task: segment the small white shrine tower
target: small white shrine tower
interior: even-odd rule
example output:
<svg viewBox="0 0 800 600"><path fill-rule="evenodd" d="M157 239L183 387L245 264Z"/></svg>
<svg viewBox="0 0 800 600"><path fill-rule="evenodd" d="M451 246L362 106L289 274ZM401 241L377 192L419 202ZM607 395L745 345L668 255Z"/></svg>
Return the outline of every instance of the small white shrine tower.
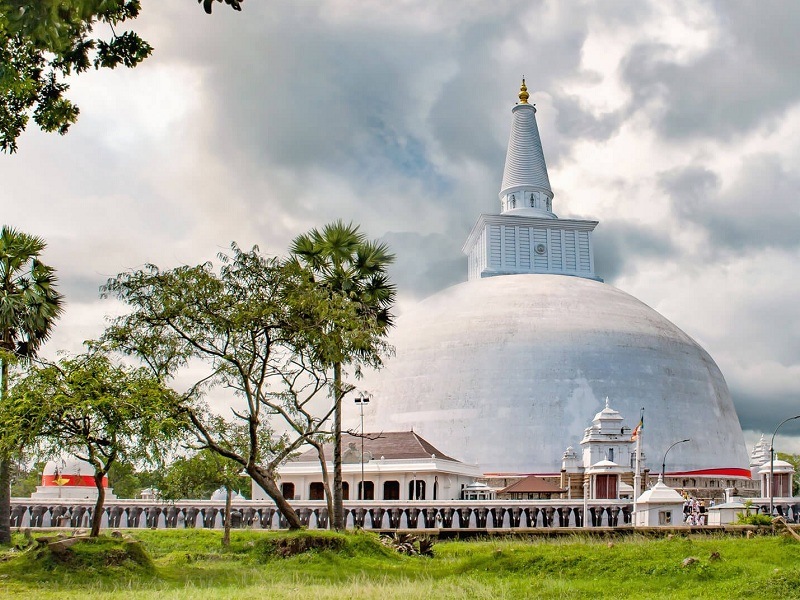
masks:
<svg viewBox="0 0 800 600"><path fill-rule="evenodd" d="M586 485L590 498L615 498L632 495L634 491L630 484L634 475L636 443L632 438L630 427L624 425L624 419L619 412L610 407L608 398L606 398L605 407L595 415L590 426L585 429L583 438L580 444L582 449L580 455L571 447L567 448L562 458L562 487L568 487L570 497L579 497L580 490L577 486ZM642 454L640 467L644 470L644 455Z"/></svg>

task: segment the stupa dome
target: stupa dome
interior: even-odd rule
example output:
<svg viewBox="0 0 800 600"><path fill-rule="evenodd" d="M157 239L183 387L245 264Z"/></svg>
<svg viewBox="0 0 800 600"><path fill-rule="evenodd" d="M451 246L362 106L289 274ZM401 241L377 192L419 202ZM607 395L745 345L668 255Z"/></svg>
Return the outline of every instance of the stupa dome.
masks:
<svg viewBox="0 0 800 600"><path fill-rule="evenodd" d="M48 461L43 468L42 481L42 486L76 486L95 487L94 476L95 470L93 466L89 463L71 456L62 459ZM103 481L104 487L108 487L108 478L104 476Z"/></svg>
<svg viewBox="0 0 800 600"><path fill-rule="evenodd" d="M748 466L742 431L725 380L710 355L691 338L652 308L617 288L588 278L536 273L477 278L432 295L398 318L389 340L396 351L381 371L368 373L358 387L370 391L373 401L363 408L366 431L413 430L464 462L477 462L485 472L557 473L565 447L579 443L591 415L602 411L607 396L631 428L638 423L641 407L645 408L643 447L650 468L657 469L663 452L675 441L691 437L691 443L677 445L669 454L668 471Z"/></svg>

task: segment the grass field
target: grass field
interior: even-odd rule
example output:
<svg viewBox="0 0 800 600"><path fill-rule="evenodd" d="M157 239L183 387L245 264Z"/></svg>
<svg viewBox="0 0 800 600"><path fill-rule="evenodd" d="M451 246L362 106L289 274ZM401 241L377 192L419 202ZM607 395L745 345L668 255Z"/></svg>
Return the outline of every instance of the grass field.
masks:
<svg viewBox="0 0 800 600"><path fill-rule="evenodd" d="M342 534L320 532L293 534L257 531L234 531L230 549L221 550L221 532L204 530L134 531L132 543L116 537L74 546L67 557L59 560L44 550L5 551L0 558L0 598L146 599L297 598L438 598L716 598L800 598L800 542L779 536L734 537L682 536L652 539L634 535L614 541L579 536L545 540L500 538L436 543L434 558L402 556L380 544L372 533ZM315 546L311 550L284 557L286 546ZM688 567L681 564L688 557L699 559ZM24 544L24 537L17 536L14 543Z"/></svg>

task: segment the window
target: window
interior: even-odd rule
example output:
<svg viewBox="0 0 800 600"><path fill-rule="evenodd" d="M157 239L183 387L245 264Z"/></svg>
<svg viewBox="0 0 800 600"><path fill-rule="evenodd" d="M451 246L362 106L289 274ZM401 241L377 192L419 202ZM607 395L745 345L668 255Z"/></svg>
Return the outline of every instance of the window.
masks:
<svg viewBox="0 0 800 600"><path fill-rule="evenodd" d="M530 207L534 207L535 205L534 195L532 194L530 194Z"/></svg>
<svg viewBox="0 0 800 600"><path fill-rule="evenodd" d="M309 500L323 500L325 496L324 487L323 482L311 482L309 489Z"/></svg>
<svg viewBox="0 0 800 600"><path fill-rule="evenodd" d="M514 194L512 194L511 197L511 208L515 208L516 206L516 199Z"/></svg>
<svg viewBox="0 0 800 600"><path fill-rule="evenodd" d="M672 511L659 511L658 516L658 521L659 525L668 525L672 524Z"/></svg>
<svg viewBox="0 0 800 600"><path fill-rule="evenodd" d="M398 481L384 481L383 498L385 500L399 500L400 490L400 486Z"/></svg>
<svg viewBox="0 0 800 600"><path fill-rule="evenodd" d="M425 498L425 481L421 480L412 480L409 484L409 499L424 500Z"/></svg>
<svg viewBox="0 0 800 600"><path fill-rule="evenodd" d="M374 482L366 480L363 483L363 494L361 487L362 485L360 480L358 484L359 494L358 495L360 499L369 500L374 500Z"/></svg>
<svg viewBox="0 0 800 600"><path fill-rule="evenodd" d="M344 500L349 500L349 486L348 482L342 482L342 496Z"/></svg>
<svg viewBox="0 0 800 600"><path fill-rule="evenodd" d="M609 448L607 454L607 459L612 462L614 461L614 450L613 448Z"/></svg>
<svg viewBox="0 0 800 600"><path fill-rule="evenodd" d="M294 483L287 483L281 483L281 492L284 497L288 500L293 500L295 495L295 487Z"/></svg>

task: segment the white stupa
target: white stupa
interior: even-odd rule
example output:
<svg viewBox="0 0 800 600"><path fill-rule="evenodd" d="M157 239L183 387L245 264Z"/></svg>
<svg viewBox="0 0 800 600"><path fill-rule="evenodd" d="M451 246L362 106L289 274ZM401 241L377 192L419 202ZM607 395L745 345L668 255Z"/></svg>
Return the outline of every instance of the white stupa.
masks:
<svg viewBox="0 0 800 600"><path fill-rule="evenodd" d="M512 128L500 195L500 214L481 215L463 247L468 257L468 281L438 292L398 318L389 340L396 350L381 372L368 373L359 386L374 396L364 411L365 428L372 431L414 430L435 444L446 445L453 455L466 462L477 462L486 472L555 473L560 469L563 448L579 443L587 415L602 410L607 396L622 413L636 416L644 406L646 423L643 450L648 457L659 457L672 442L691 437L692 442L675 447L670 454L670 470L737 469L748 478L748 458L741 429L725 380L710 355L684 332L638 299L602 282L595 273L592 234L598 221L559 219L553 212L553 197L536 122L536 112L523 81L518 104L512 109Z"/></svg>
<svg viewBox="0 0 800 600"><path fill-rule="evenodd" d="M62 459L48 461L43 468L42 483L31 496L32 499L97 499L98 492L94 478L95 468L88 462L70 456ZM108 477L104 476L101 483L105 489L106 499L111 500L117 498L108 484Z"/></svg>

